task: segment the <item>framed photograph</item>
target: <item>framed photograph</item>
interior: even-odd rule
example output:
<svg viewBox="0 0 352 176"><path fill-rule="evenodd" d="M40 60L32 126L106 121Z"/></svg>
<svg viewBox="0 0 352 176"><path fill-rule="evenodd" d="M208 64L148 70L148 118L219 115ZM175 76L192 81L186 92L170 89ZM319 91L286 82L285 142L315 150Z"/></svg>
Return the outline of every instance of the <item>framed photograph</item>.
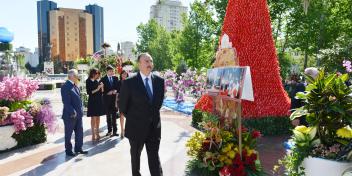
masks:
<svg viewBox="0 0 352 176"><path fill-rule="evenodd" d="M234 99L240 99L242 94L244 79L245 71L246 67L241 67L235 66L233 67L223 67L211 69L208 70L207 75L207 82L206 86L208 94L214 96L218 95Z"/></svg>

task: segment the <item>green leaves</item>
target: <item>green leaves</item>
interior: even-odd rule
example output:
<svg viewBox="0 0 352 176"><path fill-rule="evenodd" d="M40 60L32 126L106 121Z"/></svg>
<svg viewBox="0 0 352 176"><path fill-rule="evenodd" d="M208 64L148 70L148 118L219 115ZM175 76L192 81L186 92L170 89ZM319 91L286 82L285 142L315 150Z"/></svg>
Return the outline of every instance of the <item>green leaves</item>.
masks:
<svg viewBox="0 0 352 176"><path fill-rule="evenodd" d="M313 140L312 136L315 136L316 131L319 131L319 139L322 144L329 146L338 142L343 144L347 142L340 139L336 136L336 131L342 126L351 125L352 121L352 107L351 88L346 86L345 82L348 78L347 73L338 77L335 73L329 74L324 72L323 68L319 73L315 80L310 77L306 77L311 83L306 88L305 93L298 93L295 97L305 100L305 105L302 107L295 110L290 117L291 120L304 116L306 117L309 126L316 126L317 128L309 134L309 139ZM295 135L297 140L304 141L302 136L296 132Z"/></svg>
<svg viewBox="0 0 352 176"><path fill-rule="evenodd" d="M139 40L137 44L137 52L139 53L146 52L150 53L153 58L154 62L154 69L160 71L167 69L171 69L173 67L172 60L174 60L175 52L173 47L176 39L172 38L171 33L167 32L165 28L161 26L154 20L150 20L147 24L141 24L137 27L137 31Z"/></svg>
<svg viewBox="0 0 352 176"><path fill-rule="evenodd" d="M301 117L305 115L307 115L308 111L304 109L303 108L302 106L301 108L294 109L296 110L292 113L291 112L290 119L293 120L297 118Z"/></svg>

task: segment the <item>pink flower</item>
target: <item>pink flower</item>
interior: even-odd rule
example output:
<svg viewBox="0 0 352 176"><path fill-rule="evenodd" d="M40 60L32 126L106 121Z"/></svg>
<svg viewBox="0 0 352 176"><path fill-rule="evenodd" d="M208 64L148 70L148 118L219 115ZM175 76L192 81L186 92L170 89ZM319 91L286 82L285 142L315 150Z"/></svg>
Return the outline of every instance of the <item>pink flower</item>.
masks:
<svg viewBox="0 0 352 176"><path fill-rule="evenodd" d="M30 97L38 88L38 82L18 77L12 77L10 78L6 76L2 82L0 82L0 99L11 101L21 101L26 99Z"/></svg>
<svg viewBox="0 0 352 176"><path fill-rule="evenodd" d="M33 120L33 118L30 113L26 112L24 109L20 109L16 111L11 113L10 118L11 120L14 124L15 130L17 134L21 131L25 131L28 128L33 126L34 125Z"/></svg>

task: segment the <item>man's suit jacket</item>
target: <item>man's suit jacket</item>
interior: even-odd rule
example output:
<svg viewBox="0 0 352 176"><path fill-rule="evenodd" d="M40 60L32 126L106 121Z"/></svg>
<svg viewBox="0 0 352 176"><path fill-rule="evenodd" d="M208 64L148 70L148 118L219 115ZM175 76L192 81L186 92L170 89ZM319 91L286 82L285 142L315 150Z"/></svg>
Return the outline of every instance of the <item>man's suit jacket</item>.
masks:
<svg viewBox="0 0 352 176"><path fill-rule="evenodd" d="M83 106L82 101L80 95L80 91L78 87L74 86L70 81L66 81L62 87L61 88L61 94L63 105L63 111L62 118L65 119L76 117L77 118L82 118L83 116Z"/></svg>
<svg viewBox="0 0 352 176"><path fill-rule="evenodd" d="M153 131L154 137L160 139L161 135L160 110L162 106L164 98L164 79L158 76L154 75L151 76L152 81L153 93L153 100L150 104L146 88L139 72L138 74L125 80L121 88L119 96L119 104L120 112L124 114L126 118L125 136L131 140L145 141L149 134L151 129L156 131Z"/></svg>
<svg viewBox="0 0 352 176"><path fill-rule="evenodd" d="M101 81L104 85L104 90L103 95L104 105L106 108L106 112L117 111L115 104L116 98L116 94L111 95L107 95L108 92L112 90L117 90L117 93L119 93L120 89L120 83L119 79L115 76L112 76L113 82L113 84L110 84L108 77L109 76L105 76L101 79L100 83Z"/></svg>

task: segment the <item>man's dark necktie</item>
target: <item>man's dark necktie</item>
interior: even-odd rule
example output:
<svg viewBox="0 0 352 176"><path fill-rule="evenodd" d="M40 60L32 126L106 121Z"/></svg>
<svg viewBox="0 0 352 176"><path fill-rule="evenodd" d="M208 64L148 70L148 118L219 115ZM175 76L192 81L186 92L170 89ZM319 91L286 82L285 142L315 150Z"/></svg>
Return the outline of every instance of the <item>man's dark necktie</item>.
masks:
<svg viewBox="0 0 352 176"><path fill-rule="evenodd" d="M113 86L113 82L112 77L109 77L109 82L111 86Z"/></svg>
<svg viewBox="0 0 352 176"><path fill-rule="evenodd" d="M153 95L151 91L151 89L148 82L150 80L147 78L145 78L145 85L147 92L150 104L153 100Z"/></svg>

